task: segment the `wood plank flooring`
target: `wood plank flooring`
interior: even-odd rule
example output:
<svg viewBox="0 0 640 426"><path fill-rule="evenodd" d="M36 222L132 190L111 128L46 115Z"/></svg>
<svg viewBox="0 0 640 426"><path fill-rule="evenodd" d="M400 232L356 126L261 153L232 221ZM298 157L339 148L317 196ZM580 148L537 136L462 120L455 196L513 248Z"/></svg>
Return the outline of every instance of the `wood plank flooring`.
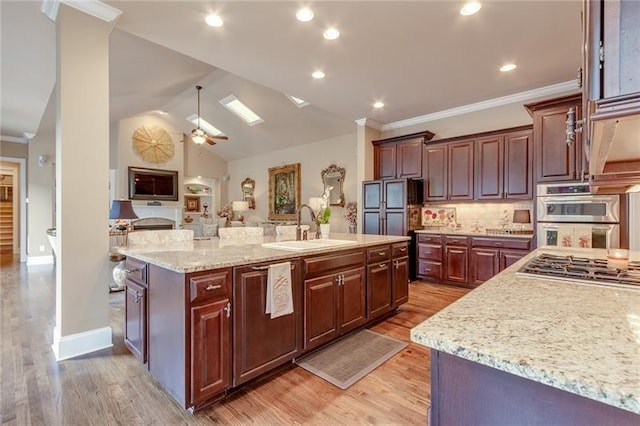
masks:
<svg viewBox="0 0 640 426"><path fill-rule="evenodd" d="M427 348L411 343L401 352L344 392L299 367L290 366L239 390L222 401L192 415L185 411L159 386L145 369L125 348L123 342L124 292L110 294L111 322L114 347L71 360L56 362L51 349L55 312L55 268L49 265L27 267L18 263L16 257L1 256L0 268L0 425L112 425L242 424L425 424L429 397L429 357ZM374 331L409 342L409 329L465 294L467 289L416 282L411 284L409 302L402 306L398 314L372 327Z"/></svg>

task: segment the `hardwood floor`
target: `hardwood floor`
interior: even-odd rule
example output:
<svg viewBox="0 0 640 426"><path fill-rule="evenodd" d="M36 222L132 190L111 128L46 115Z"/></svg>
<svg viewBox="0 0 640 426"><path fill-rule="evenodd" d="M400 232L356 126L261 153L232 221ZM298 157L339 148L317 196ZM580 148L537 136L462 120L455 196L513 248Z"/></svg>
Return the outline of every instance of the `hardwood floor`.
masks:
<svg viewBox="0 0 640 426"><path fill-rule="evenodd" d="M411 343L401 352L348 389L343 391L299 367L291 366L239 390L222 401L192 415L182 409L154 380L141 364L123 346L124 292L110 294L111 318L114 347L68 361L56 362L51 349L55 312L55 269L50 265L27 267L18 263L15 256L11 261L3 258L0 267L0 424L32 425L153 424L165 425L186 424L202 425L219 423L228 424L427 424L426 414L429 398L429 356L427 348ZM409 302L402 306L398 314L372 327L374 331L409 342L409 329L465 294L467 289L416 282L411 284Z"/></svg>

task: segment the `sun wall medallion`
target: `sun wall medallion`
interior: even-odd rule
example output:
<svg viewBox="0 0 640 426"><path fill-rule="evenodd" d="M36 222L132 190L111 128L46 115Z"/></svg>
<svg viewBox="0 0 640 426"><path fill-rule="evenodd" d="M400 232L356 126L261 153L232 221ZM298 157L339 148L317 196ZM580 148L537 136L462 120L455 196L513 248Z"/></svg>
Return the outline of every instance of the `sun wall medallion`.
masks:
<svg viewBox="0 0 640 426"><path fill-rule="evenodd" d="M151 163L164 163L174 157L175 151L175 145L173 140L166 130L156 125L147 125L139 128L133 133L132 140L132 146L134 151L145 161Z"/></svg>

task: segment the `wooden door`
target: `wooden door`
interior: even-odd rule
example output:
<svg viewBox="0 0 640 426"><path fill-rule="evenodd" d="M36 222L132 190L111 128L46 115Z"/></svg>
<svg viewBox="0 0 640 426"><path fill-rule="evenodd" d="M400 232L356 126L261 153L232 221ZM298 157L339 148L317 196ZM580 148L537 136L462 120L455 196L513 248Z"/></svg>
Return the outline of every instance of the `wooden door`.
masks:
<svg viewBox="0 0 640 426"><path fill-rule="evenodd" d="M230 384L230 372L231 368L230 361L231 354L230 333L230 300L226 298L212 303L191 308L191 405L195 405L227 389Z"/></svg>
<svg viewBox="0 0 640 426"><path fill-rule="evenodd" d="M468 250L466 247L452 246L445 246L445 280L452 282L464 284L468 284L467 270L468 272Z"/></svg>
<svg viewBox="0 0 640 426"><path fill-rule="evenodd" d="M529 251L519 250L504 250L500 252L499 270L501 271L505 269L515 263L526 255Z"/></svg>
<svg viewBox="0 0 640 426"><path fill-rule="evenodd" d="M367 277L369 298L368 299L368 306L369 318L372 319L390 311L393 303L392 298L392 278L391 263L388 261L373 264L367 266Z"/></svg>
<svg viewBox="0 0 640 426"><path fill-rule="evenodd" d="M304 317L304 349L307 350L327 342L338 336L339 331L338 316L338 286L339 278L337 274L333 274L304 281L304 299L303 303Z"/></svg>
<svg viewBox="0 0 640 426"><path fill-rule="evenodd" d="M410 140L398 142L396 146L396 178L422 178L422 164L423 138L419 138Z"/></svg>
<svg viewBox="0 0 640 426"><path fill-rule="evenodd" d="M125 290L126 294L125 299L125 315L124 338L125 345L140 362L147 363L147 330L146 287L138 284L129 279L125 279Z"/></svg>
<svg viewBox="0 0 640 426"><path fill-rule="evenodd" d="M341 277L340 281L339 300L339 315L340 333L343 334L362 325L367 321L366 298L366 285L364 267L354 269L339 273Z"/></svg>
<svg viewBox="0 0 640 426"><path fill-rule="evenodd" d="M234 326L233 385L236 386L289 361L294 358L302 346L301 317L301 288L300 269L296 263L292 263L292 292L294 313L271 319L271 315L265 313L266 304L268 265L234 268L234 284L233 291L235 304L234 315Z"/></svg>
<svg viewBox="0 0 640 426"><path fill-rule="evenodd" d="M374 179L380 179L395 178L397 177L396 166L396 143L388 143L386 144L381 144L374 146Z"/></svg>
<svg viewBox="0 0 640 426"><path fill-rule="evenodd" d="M504 136L504 198L511 199L533 199L533 136L532 131L527 130L508 134Z"/></svg>
<svg viewBox="0 0 640 426"><path fill-rule="evenodd" d="M403 257L392 260L392 273L393 291L392 295L393 301L393 307L397 307L402 304L408 301L409 268L409 257Z"/></svg>
<svg viewBox="0 0 640 426"><path fill-rule="evenodd" d="M475 148L475 160L476 166L475 199L499 199L503 198L503 150L504 138L501 134L477 140Z"/></svg>
<svg viewBox="0 0 640 426"><path fill-rule="evenodd" d="M471 286L478 286L494 276L499 272L499 250L491 249L483 249L475 248L471 250L470 259L471 266L470 277L470 282Z"/></svg>
<svg viewBox="0 0 640 426"><path fill-rule="evenodd" d="M448 145L448 200L472 200L474 196L473 179L474 181L474 140L469 140Z"/></svg>
<svg viewBox="0 0 640 426"><path fill-rule="evenodd" d="M424 169L423 173L424 177L424 197L425 201L443 201L447 200L447 145L441 145L425 148Z"/></svg>

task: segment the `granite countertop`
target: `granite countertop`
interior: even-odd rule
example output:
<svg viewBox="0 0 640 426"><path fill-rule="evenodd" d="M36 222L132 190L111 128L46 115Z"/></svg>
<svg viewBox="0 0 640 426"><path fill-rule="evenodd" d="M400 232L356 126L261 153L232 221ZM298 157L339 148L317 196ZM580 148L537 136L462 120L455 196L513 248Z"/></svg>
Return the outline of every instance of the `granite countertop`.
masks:
<svg viewBox="0 0 640 426"><path fill-rule="evenodd" d="M515 272L529 259L539 253L574 254L585 257L605 258L605 251L601 249L564 249L545 247L538 249L454 303L411 330L411 340L431 348L633 412L640 414L640 290L619 289L521 276ZM640 252L631 252L630 260L640 260Z"/></svg>
<svg viewBox="0 0 640 426"><path fill-rule="evenodd" d="M535 236L532 234L507 234L486 232L485 230L479 231L474 231L469 228L464 228L452 230L453 229L444 228L442 229L427 229L417 230L414 232L421 234L433 234L456 235L479 237L511 238L531 239Z"/></svg>
<svg viewBox="0 0 640 426"><path fill-rule="evenodd" d="M222 240L216 237L208 239L189 241L179 241L174 244L157 246L149 245L142 248L119 248L118 252L155 265L180 273L187 273L234 266L277 260L283 260L316 254L335 252L389 243L408 241L411 237L403 236L395 236L331 233L329 239L351 240L357 243L343 246L323 246L313 250L297 251L275 249L262 247L261 243L276 242L276 237L266 236L251 240Z"/></svg>

